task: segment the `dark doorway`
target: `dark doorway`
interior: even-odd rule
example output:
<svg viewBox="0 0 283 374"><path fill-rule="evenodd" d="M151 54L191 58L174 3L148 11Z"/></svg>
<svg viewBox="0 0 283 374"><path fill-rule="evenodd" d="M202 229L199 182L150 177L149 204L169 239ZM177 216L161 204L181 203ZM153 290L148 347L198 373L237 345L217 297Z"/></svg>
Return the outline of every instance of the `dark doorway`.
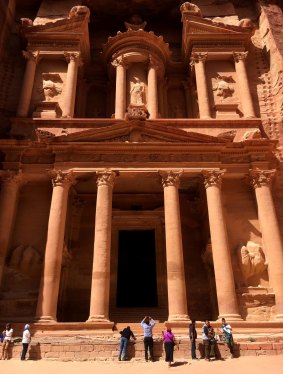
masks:
<svg viewBox="0 0 283 374"><path fill-rule="evenodd" d="M157 292L156 265L155 240L155 230L146 230L132 231L120 230L119 235L118 266L117 287L117 307L158 307Z"/></svg>

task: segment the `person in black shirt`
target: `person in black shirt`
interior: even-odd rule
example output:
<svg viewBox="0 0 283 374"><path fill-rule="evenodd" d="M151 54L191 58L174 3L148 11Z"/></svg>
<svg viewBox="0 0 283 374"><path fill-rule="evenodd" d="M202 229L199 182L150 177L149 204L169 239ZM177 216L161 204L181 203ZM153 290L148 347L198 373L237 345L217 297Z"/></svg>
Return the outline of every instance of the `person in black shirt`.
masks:
<svg viewBox="0 0 283 374"><path fill-rule="evenodd" d="M119 349L118 360L121 361L122 351L123 353L123 361L126 361L126 355L127 347L130 337L132 337L135 341L136 339L136 338L130 328L130 326L128 326L121 331L120 332L121 336L120 341L120 345Z"/></svg>
<svg viewBox="0 0 283 374"><path fill-rule="evenodd" d="M192 320L192 322L189 326L189 334L191 345L191 355L192 359L197 359L196 354L196 344L197 334L195 326L195 320Z"/></svg>

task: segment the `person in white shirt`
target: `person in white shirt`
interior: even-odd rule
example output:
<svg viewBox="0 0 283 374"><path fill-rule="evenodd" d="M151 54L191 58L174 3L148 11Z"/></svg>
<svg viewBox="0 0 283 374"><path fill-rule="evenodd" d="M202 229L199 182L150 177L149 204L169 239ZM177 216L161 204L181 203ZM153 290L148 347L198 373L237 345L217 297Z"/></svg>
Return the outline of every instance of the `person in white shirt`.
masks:
<svg viewBox="0 0 283 374"><path fill-rule="evenodd" d="M22 340L22 344L23 348L21 355L21 360L25 360L25 359L29 344L30 344L31 340L30 325L28 324L26 324L24 328Z"/></svg>
<svg viewBox="0 0 283 374"><path fill-rule="evenodd" d="M10 323L7 323L6 326L6 331L4 331L5 335L3 342L2 354L1 359L3 358L4 360L7 359L8 359L8 352L11 342L12 342L13 330Z"/></svg>

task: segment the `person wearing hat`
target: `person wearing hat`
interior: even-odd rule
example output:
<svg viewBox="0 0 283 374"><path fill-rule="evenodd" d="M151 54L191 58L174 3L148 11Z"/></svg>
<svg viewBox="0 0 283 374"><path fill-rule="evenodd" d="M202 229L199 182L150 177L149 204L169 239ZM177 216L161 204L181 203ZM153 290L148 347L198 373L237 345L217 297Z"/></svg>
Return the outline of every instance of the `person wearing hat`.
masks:
<svg viewBox="0 0 283 374"><path fill-rule="evenodd" d="M166 332L162 332L164 344L165 354L165 361L168 362L168 366L170 367L172 362L174 361L173 357L175 342L175 337L170 327L167 327Z"/></svg>
<svg viewBox="0 0 283 374"><path fill-rule="evenodd" d="M24 328L22 342L23 349L21 355L21 360L25 360L28 347L31 341L30 325L28 324L26 324Z"/></svg>

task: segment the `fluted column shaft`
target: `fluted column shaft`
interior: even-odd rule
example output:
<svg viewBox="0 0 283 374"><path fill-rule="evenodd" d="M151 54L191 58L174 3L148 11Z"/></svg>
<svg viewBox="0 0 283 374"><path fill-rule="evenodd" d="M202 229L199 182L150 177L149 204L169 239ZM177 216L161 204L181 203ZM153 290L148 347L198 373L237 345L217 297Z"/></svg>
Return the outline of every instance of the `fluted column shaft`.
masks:
<svg viewBox="0 0 283 374"><path fill-rule="evenodd" d="M24 182L24 177L20 174L16 174L12 172L5 172L1 188L0 201L0 284L1 286L7 251L9 246L12 233L15 216L17 208L18 196L20 188Z"/></svg>
<svg viewBox="0 0 283 374"><path fill-rule="evenodd" d="M98 173L97 188L97 197L95 223L94 254L93 257L92 282L91 289L90 314L88 322L102 322L109 321L109 303L110 281L110 260L111 238L112 214L112 194L115 176L116 175L113 171L108 170Z"/></svg>
<svg viewBox="0 0 283 374"><path fill-rule="evenodd" d="M191 64L195 67L195 71L197 88L198 99L200 118L207 119L211 118L210 106L206 75L205 62L207 57L207 53L193 53L191 59Z"/></svg>
<svg viewBox="0 0 283 374"><path fill-rule="evenodd" d="M256 199L258 208L258 214L262 233L262 237L267 259L270 284L272 287L275 294L275 307L276 319L283 320L283 248L278 221L277 218L271 191L271 180L275 174L275 170L260 170L251 170L250 175L252 184L255 190Z"/></svg>
<svg viewBox="0 0 283 374"><path fill-rule="evenodd" d="M116 69L116 84L115 105L115 119L123 119L125 118L126 106L126 78L127 64L123 57L121 56L113 61L112 64Z"/></svg>
<svg viewBox="0 0 283 374"><path fill-rule="evenodd" d="M158 118L158 100L157 79L157 75L158 65L156 61L154 59L150 58L150 60L148 68L148 105L149 119L154 119Z"/></svg>
<svg viewBox="0 0 283 374"><path fill-rule="evenodd" d="M240 92L240 95L243 112L245 118L252 118L256 117L254 109L253 102L248 79L245 63L245 60L247 56L248 52L234 52L233 54L235 62L235 67L237 76L238 88Z"/></svg>
<svg viewBox="0 0 283 374"><path fill-rule="evenodd" d="M222 177L225 171L213 171L203 171L204 181L206 190L211 240L214 266L219 314L219 318L226 318L229 320L240 320L240 318L235 287L232 264L225 219L223 212L221 192Z"/></svg>
<svg viewBox="0 0 283 374"><path fill-rule="evenodd" d="M181 225L178 188L179 186L180 172L171 172L160 173L162 178L162 182L164 190L164 199L166 242L167 281L168 289L168 297L169 321L179 321L188 320L186 289L183 253Z"/></svg>
<svg viewBox="0 0 283 374"><path fill-rule="evenodd" d="M74 111L76 94L77 78L78 72L78 68L80 61L80 54L78 53L65 53L65 57L68 63L66 82L66 86L64 92L64 104L63 117L68 117L72 118L74 115Z"/></svg>
<svg viewBox="0 0 283 374"><path fill-rule="evenodd" d="M52 177L53 188L51 204L49 217L46 248L45 251L44 266L41 279L36 315L36 320L43 322L56 322L57 309L60 281L61 270L64 241L66 217L67 211L68 195L70 186L73 184L74 180L72 173L64 174L60 171L56 172L55 171L51 173Z"/></svg>
<svg viewBox="0 0 283 374"><path fill-rule="evenodd" d="M28 51L23 51L23 55L27 60L24 77L19 100L17 111L17 117L27 117L29 112L30 105L35 76L36 69L39 53L38 51L34 52Z"/></svg>

